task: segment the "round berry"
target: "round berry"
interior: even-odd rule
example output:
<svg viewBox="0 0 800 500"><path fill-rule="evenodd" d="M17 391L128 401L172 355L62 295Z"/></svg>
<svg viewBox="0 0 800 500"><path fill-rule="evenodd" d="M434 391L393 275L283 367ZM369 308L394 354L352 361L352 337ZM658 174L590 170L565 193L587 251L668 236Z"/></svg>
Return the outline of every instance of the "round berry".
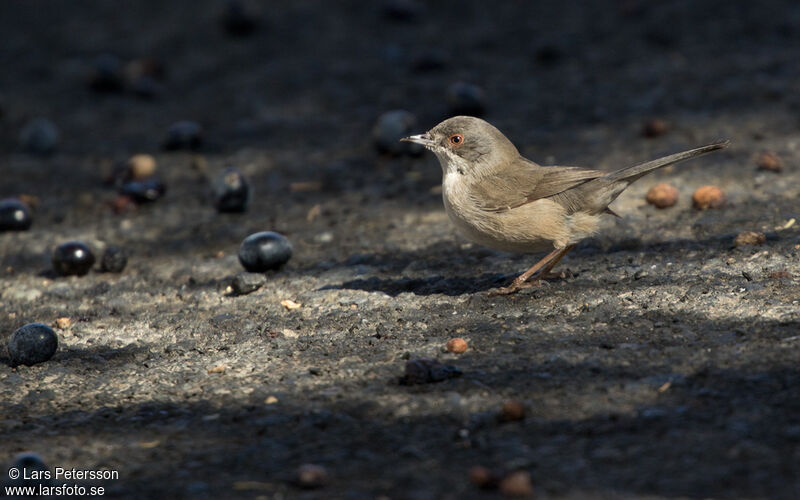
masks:
<svg viewBox="0 0 800 500"><path fill-rule="evenodd" d="M9 339L8 346L9 354L14 365L24 364L29 366L49 360L53 356L57 349L58 341L56 334L50 327L40 323L32 323L24 326L15 331Z"/></svg>
<svg viewBox="0 0 800 500"><path fill-rule="evenodd" d="M119 273L123 271L127 263L127 252L121 247L114 245L109 245L104 252L101 261L101 268L104 272Z"/></svg>
<svg viewBox="0 0 800 500"><path fill-rule="evenodd" d="M71 241L60 245L56 248L53 254L52 261L53 267L57 274L64 276L73 275L83 275L87 274L95 262L95 257L90 248L82 242L76 241Z"/></svg>
<svg viewBox="0 0 800 500"><path fill-rule="evenodd" d="M30 211L26 205L19 200L11 198L11 199L0 200L0 231L19 231L29 229L32 223L32 217Z"/></svg>
<svg viewBox="0 0 800 500"><path fill-rule="evenodd" d="M157 177L152 177L147 179L131 181L124 184L120 189L120 194L128 196L138 203L154 202L163 196L166 191L166 187L162 181Z"/></svg>
<svg viewBox="0 0 800 500"><path fill-rule="evenodd" d="M292 252L292 247L289 241L282 235L272 232L259 232L248 236L242 243L238 252L238 257L242 265L247 271L254 272L263 272L268 270L280 268L291 258Z"/></svg>
<svg viewBox="0 0 800 500"><path fill-rule="evenodd" d="M250 186L243 174L237 168L229 167L217 177L213 181L215 204L217 211L225 213L237 213L245 212L250 200Z"/></svg>

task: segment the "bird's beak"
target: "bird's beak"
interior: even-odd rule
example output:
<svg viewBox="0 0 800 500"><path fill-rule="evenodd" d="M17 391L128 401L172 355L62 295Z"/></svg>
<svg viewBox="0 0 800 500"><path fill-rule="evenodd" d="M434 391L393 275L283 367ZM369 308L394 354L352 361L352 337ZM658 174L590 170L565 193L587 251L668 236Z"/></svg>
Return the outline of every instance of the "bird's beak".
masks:
<svg viewBox="0 0 800 500"><path fill-rule="evenodd" d="M419 144L427 148L429 148L434 145L434 141L430 133L423 133L425 134L415 135L411 136L400 139L401 142L410 142Z"/></svg>

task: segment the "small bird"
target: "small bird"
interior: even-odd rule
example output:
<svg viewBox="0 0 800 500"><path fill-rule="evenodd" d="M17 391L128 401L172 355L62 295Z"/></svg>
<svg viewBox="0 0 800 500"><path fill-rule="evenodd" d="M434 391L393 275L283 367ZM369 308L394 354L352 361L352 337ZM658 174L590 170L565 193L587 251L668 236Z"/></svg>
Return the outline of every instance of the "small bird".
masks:
<svg viewBox="0 0 800 500"><path fill-rule="evenodd" d="M438 157L443 173L442 193L445 211L460 233L473 242L503 251L528 253L550 251L545 257L515 279L509 286L498 289L493 295L511 294L521 289L539 285L543 278L553 277L552 269L580 240L596 234L602 214L617 215L607 207L634 181L656 169L727 147L730 141L718 142L611 172L576 167L542 166L523 157L509 139L491 124L478 118L466 116L456 116L441 122L427 133L406 137L402 141L417 143L432 151Z"/></svg>

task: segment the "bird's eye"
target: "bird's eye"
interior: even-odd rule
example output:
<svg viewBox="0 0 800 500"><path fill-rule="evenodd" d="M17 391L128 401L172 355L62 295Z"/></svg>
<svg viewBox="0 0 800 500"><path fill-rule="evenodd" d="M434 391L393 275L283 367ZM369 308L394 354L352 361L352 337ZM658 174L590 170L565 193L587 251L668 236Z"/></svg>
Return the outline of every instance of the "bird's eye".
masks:
<svg viewBox="0 0 800 500"><path fill-rule="evenodd" d="M449 141L452 145L457 146L463 143L464 139L463 135L459 134L454 134L449 137Z"/></svg>

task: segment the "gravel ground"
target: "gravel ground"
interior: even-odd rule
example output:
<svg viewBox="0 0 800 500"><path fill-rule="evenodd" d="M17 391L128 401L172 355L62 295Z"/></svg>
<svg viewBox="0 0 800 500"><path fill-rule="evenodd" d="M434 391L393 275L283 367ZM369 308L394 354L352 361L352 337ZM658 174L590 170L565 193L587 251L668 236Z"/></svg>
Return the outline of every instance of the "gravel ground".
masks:
<svg viewBox="0 0 800 500"><path fill-rule="evenodd" d="M61 323L59 352L47 363L15 367L0 348L0 462L9 463L21 451L35 451L52 467L116 470L121 478L103 483L109 498L465 498L503 495L471 484L470 466L528 473L538 498L799 498L800 487L800 222L800 147L800 6L793 2L641 1L550 3L455 1L330 2L286 1L256 4L258 24L251 36L232 37L219 26L219 1L114 2L32 0L1 3L0 196L37 196L32 229L0 234L0 341L27 322ZM370 130L382 111L405 108L417 116L419 133L449 115L445 90L459 80L483 87L488 120L500 127L531 160L610 170L723 138L732 140L730 149L654 173L633 185L611 206L622 218L608 218L600 235L579 245L560 265L570 276L509 297L489 297L485 291L505 284L539 257L497 253L469 244L453 232L439 197L440 168L434 156L391 157L375 153ZM293 258L250 295L233 296L228 287L242 269L235 254L244 236L263 229L283 233L294 244ZM97 93L86 85L93 61L105 52L126 61L147 56L162 60L167 73L157 97L145 100L128 91ZM168 191L163 199L119 215L109 208L116 191L102 182L113 165L137 153L154 154ZM82 239L100 255L107 245L122 245L131 255L125 272L59 278L51 271L50 254L59 242ZM209 180L229 164L241 169L255 188L252 204L245 214L217 214L211 202ZM29 154L19 144L20 129L37 115L51 119L61 133L52 155ZM414 385L400 383L408 359L436 358L462 373L443 382ZM191 119L203 125L205 141L197 152L161 151L168 125ZM727 192L728 205L704 212L692 208L691 193L709 183ZM660 181L679 189L678 205L659 211L644 201L646 191ZM301 464L324 466L328 477L316 489L297 481ZM764 150L779 154L785 165L781 173L757 171L755 157ZM645 139L641 126L652 117L670 122L669 133ZM500 410L508 399L523 404L524 418L504 422ZM743 230L765 233L762 245L735 246L734 237ZM454 336L469 342L465 354L448 353L443 346Z"/></svg>

